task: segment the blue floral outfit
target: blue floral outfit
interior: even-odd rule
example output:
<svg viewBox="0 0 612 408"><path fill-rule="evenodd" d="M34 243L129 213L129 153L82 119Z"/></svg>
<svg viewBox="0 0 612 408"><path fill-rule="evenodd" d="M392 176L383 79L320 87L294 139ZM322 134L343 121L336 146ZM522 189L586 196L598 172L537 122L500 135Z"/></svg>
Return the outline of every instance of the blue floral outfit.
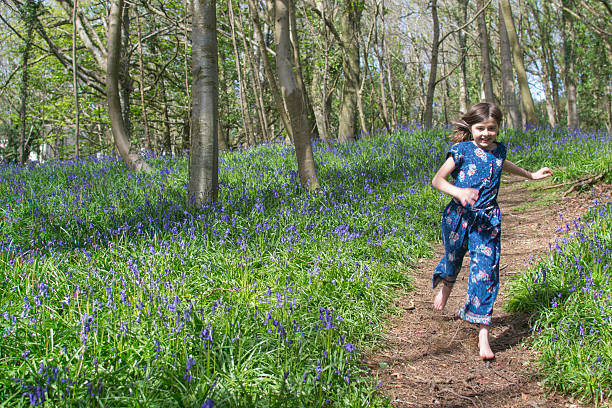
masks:
<svg viewBox="0 0 612 408"><path fill-rule="evenodd" d="M497 201L503 163L506 157L507 149L503 143L497 142L497 147L490 151L479 148L472 140L455 144L449 150L447 156L452 156L456 167L451 174L455 181L455 186L463 188L474 188L480 193L474 205L462 206L460 202L453 198L442 214L442 239L445 249L445 254L433 273L433 288L441 282L451 287L455 282L465 254L469 250L471 259L466 304L458 311L459 317L473 323L490 325L493 307L499 288L499 271L501 224L501 214Z"/></svg>

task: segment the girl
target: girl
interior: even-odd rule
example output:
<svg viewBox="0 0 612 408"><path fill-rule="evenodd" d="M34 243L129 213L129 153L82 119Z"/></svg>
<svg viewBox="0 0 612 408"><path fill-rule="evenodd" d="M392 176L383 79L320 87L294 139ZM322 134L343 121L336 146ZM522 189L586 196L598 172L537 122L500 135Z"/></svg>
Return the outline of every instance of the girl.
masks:
<svg viewBox="0 0 612 408"><path fill-rule="evenodd" d="M501 214L496 200L498 192L502 170L533 180L539 180L552 175L552 171L546 167L532 173L506 160L506 146L497 140L498 130L503 117L501 110L493 103L480 103L475 105L454 124L456 128L451 137L454 144L447 154L447 159L431 181L436 189L454 197L442 214L442 238L446 253L433 273L433 288L443 283L434 300L434 309L443 311L461 267L464 255L469 249L470 257L470 268L466 303L457 313L465 320L480 325L479 338L480 357L485 360L495 358L489 343L488 328L491 322L492 309L499 287L500 232ZM453 176L454 184L447 181L449 175Z"/></svg>

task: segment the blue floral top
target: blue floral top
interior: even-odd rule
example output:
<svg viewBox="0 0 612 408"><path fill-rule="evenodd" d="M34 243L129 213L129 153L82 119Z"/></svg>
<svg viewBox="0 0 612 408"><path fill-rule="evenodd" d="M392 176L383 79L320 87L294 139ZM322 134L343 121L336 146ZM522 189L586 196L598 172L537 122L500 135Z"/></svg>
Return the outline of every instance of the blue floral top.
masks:
<svg viewBox="0 0 612 408"><path fill-rule="evenodd" d="M496 148L490 151L480 148L472 141L465 141L453 145L449 150L447 157L452 155L455 165L455 169L451 174L455 181L454 185L463 188L473 188L479 190L479 196L476 202L471 208L475 210L497 207L497 198L501 177L503 163L506 158L507 150L505 145L498 141Z"/></svg>

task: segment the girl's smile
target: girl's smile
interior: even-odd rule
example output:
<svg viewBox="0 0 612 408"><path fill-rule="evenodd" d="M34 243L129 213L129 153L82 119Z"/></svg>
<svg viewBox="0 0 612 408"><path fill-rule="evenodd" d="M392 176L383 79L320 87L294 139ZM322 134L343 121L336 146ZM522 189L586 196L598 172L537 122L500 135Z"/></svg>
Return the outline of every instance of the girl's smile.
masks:
<svg viewBox="0 0 612 408"><path fill-rule="evenodd" d="M474 143L479 147L486 150L492 150L497 147L496 140L498 132L498 126L497 121L493 118L489 118L486 120L472 125L470 129L472 134Z"/></svg>

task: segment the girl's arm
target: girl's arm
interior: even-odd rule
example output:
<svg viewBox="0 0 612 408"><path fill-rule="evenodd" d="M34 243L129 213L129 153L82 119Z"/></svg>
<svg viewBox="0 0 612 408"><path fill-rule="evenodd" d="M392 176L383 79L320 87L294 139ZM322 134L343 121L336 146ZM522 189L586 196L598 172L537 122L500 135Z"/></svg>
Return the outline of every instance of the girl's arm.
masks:
<svg viewBox="0 0 612 408"><path fill-rule="evenodd" d="M521 176L531 180L539 180L554 175L551 169L547 167L544 167L533 173L526 170L516 165L508 160L504 160L502 168L503 170L519 176Z"/></svg>
<svg viewBox="0 0 612 408"><path fill-rule="evenodd" d="M449 157L435 175L432 180L433 187L442 192L450 195L460 201L463 206L466 206L467 204L474 205L474 204L478 198L478 190L471 188L461 188L454 185L447 181L447 179L455 168L454 158Z"/></svg>

